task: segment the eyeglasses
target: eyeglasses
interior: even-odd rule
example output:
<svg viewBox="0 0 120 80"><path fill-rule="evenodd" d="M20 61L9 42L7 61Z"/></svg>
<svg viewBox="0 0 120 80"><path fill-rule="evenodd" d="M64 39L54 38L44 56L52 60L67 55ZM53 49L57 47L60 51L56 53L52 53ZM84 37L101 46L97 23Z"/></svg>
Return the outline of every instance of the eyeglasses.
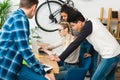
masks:
<svg viewBox="0 0 120 80"><path fill-rule="evenodd" d="M59 33L60 32L65 29L58 29Z"/></svg>

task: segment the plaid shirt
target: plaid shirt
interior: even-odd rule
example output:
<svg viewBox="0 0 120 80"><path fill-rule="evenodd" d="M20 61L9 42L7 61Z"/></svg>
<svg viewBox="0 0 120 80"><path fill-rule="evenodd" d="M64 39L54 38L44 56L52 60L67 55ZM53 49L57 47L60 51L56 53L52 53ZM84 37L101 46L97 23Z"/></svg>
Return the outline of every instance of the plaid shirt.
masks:
<svg viewBox="0 0 120 80"><path fill-rule="evenodd" d="M24 12L20 9L19 9L14 12L14 13L10 15L4 25L3 25L0 37L0 80L16 80L17 77L20 70L22 66L22 63L23 59L25 60L34 71L39 73L40 75L44 75L45 73L45 72L42 65L41 66L38 60L36 60L36 59L30 48L28 43L29 31L29 23L27 18Z"/></svg>

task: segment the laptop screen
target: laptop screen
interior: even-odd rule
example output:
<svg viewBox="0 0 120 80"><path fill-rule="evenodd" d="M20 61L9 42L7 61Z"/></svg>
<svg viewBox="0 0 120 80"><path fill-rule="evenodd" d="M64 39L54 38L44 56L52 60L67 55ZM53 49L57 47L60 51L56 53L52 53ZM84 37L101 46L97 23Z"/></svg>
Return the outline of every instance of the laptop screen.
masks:
<svg viewBox="0 0 120 80"><path fill-rule="evenodd" d="M32 49L35 54L36 54L40 53L38 51L38 47L37 40L35 38L31 38L32 44L31 42Z"/></svg>

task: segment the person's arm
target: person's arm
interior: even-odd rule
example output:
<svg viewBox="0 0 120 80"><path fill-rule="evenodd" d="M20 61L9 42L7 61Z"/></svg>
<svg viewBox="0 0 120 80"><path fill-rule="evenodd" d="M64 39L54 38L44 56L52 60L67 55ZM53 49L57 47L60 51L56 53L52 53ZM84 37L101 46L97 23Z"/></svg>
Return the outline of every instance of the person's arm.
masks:
<svg viewBox="0 0 120 80"><path fill-rule="evenodd" d="M28 20L27 20L22 17L21 16L21 20L16 20L14 23L15 28L13 30L13 34L16 45L16 48L18 48L18 52L29 65L34 71L42 75L46 74L45 73L45 72L42 65L40 63L35 57L32 51L31 52L31 47L30 49L28 41L29 37L28 39L29 35L29 24Z"/></svg>
<svg viewBox="0 0 120 80"><path fill-rule="evenodd" d="M67 48L59 57L61 61L62 59L63 61L76 49L81 43L84 39L92 33L92 25L91 21L87 21L83 28L81 30L78 36Z"/></svg>

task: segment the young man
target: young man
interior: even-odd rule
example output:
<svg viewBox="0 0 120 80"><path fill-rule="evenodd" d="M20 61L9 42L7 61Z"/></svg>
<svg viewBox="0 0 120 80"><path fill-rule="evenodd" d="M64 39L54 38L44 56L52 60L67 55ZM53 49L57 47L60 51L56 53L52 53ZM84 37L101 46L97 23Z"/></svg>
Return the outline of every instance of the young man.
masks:
<svg viewBox="0 0 120 80"><path fill-rule="evenodd" d="M55 58L55 60L60 61L58 60L62 60L64 61L66 57L70 55L81 43L84 39L87 39L93 46L96 51L100 54L102 58L100 63L97 68L97 69L93 75L91 80L114 80L115 69L119 60L120 60L120 46L118 42L117 41L106 28L107 27L103 26L101 22L97 19L95 19L85 20L84 16L78 11L74 11L68 19L68 23L69 21L73 29L78 31L79 32L80 32L76 40L71 43L68 47L60 56Z"/></svg>
<svg viewBox="0 0 120 80"><path fill-rule="evenodd" d="M23 59L29 64L30 68L26 67L25 68L29 70L31 70L32 74L35 74L30 76L24 78L20 80L29 80L27 79L36 80L46 80L46 78L45 77L50 78L49 77L47 74L45 75L45 72L42 65L40 63L35 57L29 46L28 40L29 38L29 23L28 18L30 18L31 19L34 15L37 7L38 1L39 0L20 0L20 8L18 9L10 15L4 24L2 28L1 34L0 37L0 80L17 80L18 78L19 73L22 67L22 63ZM27 70L23 70L23 74L25 71ZM30 72L29 74L31 74ZM25 76L27 76L26 74ZM32 79L33 78L35 79Z"/></svg>
<svg viewBox="0 0 120 80"><path fill-rule="evenodd" d="M95 71L97 67L98 58L98 54L94 49L92 45L86 40L84 40L80 45L80 52L78 52L82 55L83 54L86 56L92 55L91 58L91 62L89 70L90 74L90 80ZM70 6L69 6L66 4L65 4L61 6L60 17L61 15L61 20L63 21L67 21L67 19L71 14L72 12L78 10L74 8ZM80 33L75 30L72 30L72 34L76 36ZM84 58L85 57L80 57L82 58L78 58L80 59L79 62L82 63L82 62Z"/></svg>

